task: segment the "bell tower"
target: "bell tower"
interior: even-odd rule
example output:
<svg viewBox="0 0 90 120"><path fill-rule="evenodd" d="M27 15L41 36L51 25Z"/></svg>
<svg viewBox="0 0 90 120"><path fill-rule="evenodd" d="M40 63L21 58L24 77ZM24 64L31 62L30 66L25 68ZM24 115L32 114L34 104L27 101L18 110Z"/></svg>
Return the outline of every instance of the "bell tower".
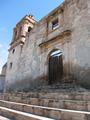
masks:
<svg viewBox="0 0 90 120"><path fill-rule="evenodd" d="M31 31L34 26L36 22L34 19L35 18L31 15L27 15L23 18L22 18L20 22L16 24L15 28L13 30L13 36L12 41L10 45L10 50L17 46L18 44L22 44L23 45L26 39L26 34Z"/></svg>

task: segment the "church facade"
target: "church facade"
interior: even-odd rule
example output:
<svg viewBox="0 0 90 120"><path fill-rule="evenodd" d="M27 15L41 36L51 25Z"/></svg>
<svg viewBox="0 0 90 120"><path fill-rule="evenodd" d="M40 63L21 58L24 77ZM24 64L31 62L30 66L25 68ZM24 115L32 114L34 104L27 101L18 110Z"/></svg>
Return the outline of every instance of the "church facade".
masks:
<svg viewBox="0 0 90 120"><path fill-rule="evenodd" d="M38 22L36 21L32 15L26 15L15 27L13 31L13 38L11 43L10 46L7 64L6 81L6 88L9 89L13 89L17 90L22 89L31 88L44 85L51 84L71 83L72 84L74 82L83 86L88 87L90 86L90 1L88 0L65 0L62 4Z"/></svg>

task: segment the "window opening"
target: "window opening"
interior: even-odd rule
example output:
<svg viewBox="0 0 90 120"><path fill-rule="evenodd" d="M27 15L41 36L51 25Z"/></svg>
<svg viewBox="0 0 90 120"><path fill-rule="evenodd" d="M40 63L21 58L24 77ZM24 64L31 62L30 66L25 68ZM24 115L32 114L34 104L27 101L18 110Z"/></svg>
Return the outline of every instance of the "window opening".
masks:
<svg viewBox="0 0 90 120"><path fill-rule="evenodd" d="M33 29L31 27L28 27L28 32L29 32Z"/></svg>
<svg viewBox="0 0 90 120"><path fill-rule="evenodd" d="M12 52L14 55L15 50L14 48Z"/></svg>
<svg viewBox="0 0 90 120"><path fill-rule="evenodd" d="M56 21L55 19L52 23L52 30L54 30L59 27L59 23L57 18Z"/></svg>

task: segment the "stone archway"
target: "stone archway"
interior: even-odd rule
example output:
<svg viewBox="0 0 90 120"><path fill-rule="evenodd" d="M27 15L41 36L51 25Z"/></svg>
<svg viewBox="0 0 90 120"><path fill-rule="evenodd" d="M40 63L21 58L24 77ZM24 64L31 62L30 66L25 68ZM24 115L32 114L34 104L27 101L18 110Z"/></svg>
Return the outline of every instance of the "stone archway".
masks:
<svg viewBox="0 0 90 120"><path fill-rule="evenodd" d="M61 81L63 74L63 66L62 53L60 50L56 49L56 50L51 51L49 55L49 61L48 65L49 71L49 84L53 84L56 83L61 82Z"/></svg>

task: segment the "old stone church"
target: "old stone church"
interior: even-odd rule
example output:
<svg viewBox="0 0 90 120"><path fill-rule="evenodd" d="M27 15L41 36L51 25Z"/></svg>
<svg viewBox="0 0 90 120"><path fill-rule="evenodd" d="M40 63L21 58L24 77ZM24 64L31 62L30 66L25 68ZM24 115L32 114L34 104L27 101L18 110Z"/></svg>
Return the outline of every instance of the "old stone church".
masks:
<svg viewBox="0 0 90 120"><path fill-rule="evenodd" d="M37 86L57 84L68 83L72 84L74 82L78 84L82 85L86 87L90 87L90 0L65 0L62 4L51 12L46 16L42 18L39 22L36 21L32 15L27 15L20 20L16 25L13 30L13 37L11 42L10 45L9 53L7 62L6 81L6 88L9 89L21 89L37 87Z"/></svg>

